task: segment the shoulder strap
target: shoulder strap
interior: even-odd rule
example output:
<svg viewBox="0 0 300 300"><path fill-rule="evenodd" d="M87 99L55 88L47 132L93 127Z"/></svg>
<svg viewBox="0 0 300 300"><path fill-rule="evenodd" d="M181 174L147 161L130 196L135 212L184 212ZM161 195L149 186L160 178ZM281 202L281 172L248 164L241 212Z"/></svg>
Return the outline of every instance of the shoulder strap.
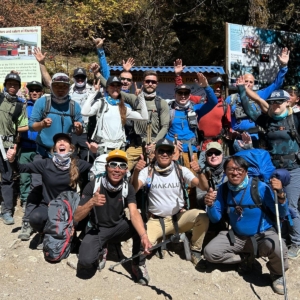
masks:
<svg viewBox="0 0 300 300"><path fill-rule="evenodd" d="M23 106L24 104L20 102L16 102L15 109L12 115L12 120L16 125L17 123L19 118L22 113L23 109Z"/></svg>
<svg viewBox="0 0 300 300"><path fill-rule="evenodd" d="M238 98L238 94L236 92L234 95L233 93L230 97L230 106L231 106L236 102Z"/></svg>
<svg viewBox="0 0 300 300"><path fill-rule="evenodd" d="M228 187L227 182L226 182L222 184L222 195L223 201L225 205L226 207L227 205L227 199L229 190Z"/></svg>
<svg viewBox="0 0 300 300"><path fill-rule="evenodd" d="M138 96L135 101L134 106L132 109L135 111L136 111L139 104Z"/></svg>
<svg viewBox="0 0 300 300"><path fill-rule="evenodd" d="M47 118L48 113L49 114L51 107L51 96L47 95L46 96L45 108L43 114L43 119Z"/></svg>
<svg viewBox="0 0 300 300"><path fill-rule="evenodd" d="M2 93L0 93L0 105L1 105L4 99L4 94Z"/></svg>
<svg viewBox="0 0 300 300"><path fill-rule="evenodd" d="M74 100L70 100L69 104L70 112L70 116L72 120L72 123L76 122L75 121L75 102Z"/></svg>
<svg viewBox="0 0 300 300"><path fill-rule="evenodd" d="M180 182L182 190L183 190L183 197L186 204L188 210L190 208L190 204L188 194L186 190L186 188L183 175L182 168L177 161L174 161L174 165L176 174Z"/></svg>
<svg viewBox="0 0 300 300"><path fill-rule="evenodd" d="M228 108L228 104L224 99L223 101L223 107L224 115L222 116L226 117Z"/></svg>
<svg viewBox="0 0 300 300"><path fill-rule="evenodd" d="M299 147L300 145L300 137L296 128L294 118L293 112L292 114L289 114L286 120L287 120L288 125L291 132L292 137L295 139L298 144Z"/></svg>
<svg viewBox="0 0 300 300"><path fill-rule="evenodd" d="M160 118L161 112L161 98L157 96L155 98L155 104L157 111L159 122L159 130L161 127L161 122Z"/></svg>

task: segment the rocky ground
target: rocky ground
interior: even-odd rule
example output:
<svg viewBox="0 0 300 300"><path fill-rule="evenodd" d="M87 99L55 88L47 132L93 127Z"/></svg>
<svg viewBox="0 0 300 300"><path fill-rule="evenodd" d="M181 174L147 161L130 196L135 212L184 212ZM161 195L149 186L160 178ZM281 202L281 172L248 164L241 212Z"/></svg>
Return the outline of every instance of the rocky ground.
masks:
<svg viewBox="0 0 300 300"><path fill-rule="evenodd" d="M8 226L0 222L1 239L0 248L0 299L13 299L32 300L39 299L56 300L60 299L69 300L140 299L200 299L204 300L219 299L248 299L283 299L284 297L273 293L265 259L258 259L252 274L241 276L237 273L234 266L218 266L208 265L206 269L196 270L191 263L184 260L182 250L170 251L162 261L154 255L147 263L151 279L149 286L140 286L132 280L130 272L130 264L116 267L113 271L109 271L107 267L117 262L117 258L110 249L109 259L104 270L98 272L90 279L81 279L76 276L76 270L69 266L76 265L76 256L74 255L57 264L49 264L44 260L42 251L35 250L37 236L33 235L31 240L25 243L17 239L21 226L22 210L19 206L15 214L15 225ZM287 274L288 295L290 300L300 299L300 259L290 262L290 268ZM129 257L131 241L123 244L122 249L125 256Z"/></svg>

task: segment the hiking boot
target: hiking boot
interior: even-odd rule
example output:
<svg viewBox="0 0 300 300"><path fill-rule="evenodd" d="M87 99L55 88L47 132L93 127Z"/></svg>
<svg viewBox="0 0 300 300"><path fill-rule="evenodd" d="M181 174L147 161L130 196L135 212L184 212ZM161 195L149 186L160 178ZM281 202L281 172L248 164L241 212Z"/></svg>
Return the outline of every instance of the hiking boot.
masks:
<svg viewBox="0 0 300 300"><path fill-rule="evenodd" d="M12 213L6 212L8 213L0 214L0 219L2 220L4 224L9 225L15 224L14 223L14 219L11 214Z"/></svg>
<svg viewBox="0 0 300 300"><path fill-rule="evenodd" d="M195 251L191 251L191 261L195 267L201 260L202 258L201 252Z"/></svg>
<svg viewBox="0 0 300 300"><path fill-rule="evenodd" d="M241 254L241 256L242 260L238 266L238 268L237 272L241 275L248 274L252 272L254 263L255 262L255 258L253 253L243 253L245 254Z"/></svg>
<svg viewBox="0 0 300 300"><path fill-rule="evenodd" d="M103 248L102 253L99 258L99 263L97 268L99 272L103 269L105 268L107 258L108 250L107 248Z"/></svg>
<svg viewBox="0 0 300 300"><path fill-rule="evenodd" d="M30 225L29 226L29 222L23 222L20 234L19 233L18 238L22 240L23 241L28 241L30 238L30 236L33 230L32 229Z"/></svg>
<svg viewBox="0 0 300 300"><path fill-rule="evenodd" d="M43 250L43 246L44 234L40 233L39 235L39 239L38 243L36 247L36 250Z"/></svg>
<svg viewBox="0 0 300 300"><path fill-rule="evenodd" d="M289 247L288 252L288 258L291 259L297 259L300 255L300 246L295 244L293 244Z"/></svg>
<svg viewBox="0 0 300 300"><path fill-rule="evenodd" d="M270 275L272 282L272 288L275 293L282 295L284 295L284 290L283 277L282 275L278 275L270 274Z"/></svg>
<svg viewBox="0 0 300 300"><path fill-rule="evenodd" d="M142 265L142 266L132 264L132 270L133 274L136 278L136 280L139 284L144 285L148 285L150 278L147 270L146 265Z"/></svg>

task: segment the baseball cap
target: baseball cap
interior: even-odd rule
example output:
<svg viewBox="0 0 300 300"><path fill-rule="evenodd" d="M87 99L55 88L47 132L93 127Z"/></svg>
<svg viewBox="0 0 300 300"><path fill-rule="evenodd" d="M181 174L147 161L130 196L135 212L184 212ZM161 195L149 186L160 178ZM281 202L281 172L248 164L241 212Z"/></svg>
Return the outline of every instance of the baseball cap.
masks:
<svg viewBox="0 0 300 300"><path fill-rule="evenodd" d="M266 99L266 101L277 100L282 100L286 101L290 99L290 97L289 93L284 90L275 90L275 92L274 90L268 99Z"/></svg>
<svg viewBox="0 0 300 300"><path fill-rule="evenodd" d="M174 146L173 142L165 138L161 139L157 141L155 149L157 150L159 148L164 146L167 147L172 148L174 150L175 147Z"/></svg>
<svg viewBox="0 0 300 300"><path fill-rule="evenodd" d="M86 72L84 68L77 68L74 70L73 77L75 77L81 75L87 77Z"/></svg>
<svg viewBox="0 0 300 300"><path fill-rule="evenodd" d="M28 89L29 89L34 86L37 87L41 88L42 90L43 88L43 87L42 83L41 83L37 81L30 81L32 82L28 82L26 86Z"/></svg>
<svg viewBox="0 0 300 300"><path fill-rule="evenodd" d="M116 150L111 151L106 158L107 163L108 162L113 159L115 158L119 158L124 160L127 164L128 162L128 160L127 153L121 150L116 149Z"/></svg>
<svg viewBox="0 0 300 300"><path fill-rule="evenodd" d="M106 84L106 88L113 83L116 83L120 85L121 87L122 85L122 83L119 77L115 76L110 76L107 81Z"/></svg>
<svg viewBox="0 0 300 300"><path fill-rule="evenodd" d="M68 84L70 85L70 79L68 75L64 73L57 73L53 75L52 79L52 83L54 83L58 82Z"/></svg>
<svg viewBox="0 0 300 300"><path fill-rule="evenodd" d="M191 91L191 89L189 85L181 84L183 85L180 85L176 86L175 91L176 92L180 90L186 90Z"/></svg>
<svg viewBox="0 0 300 300"><path fill-rule="evenodd" d="M55 145L57 141L57 140L61 138L67 139L70 144L71 144L71 138L69 134L63 133L58 133L53 136L53 141Z"/></svg>
<svg viewBox="0 0 300 300"><path fill-rule="evenodd" d="M213 149L219 150L222 154L223 152L223 150L221 144L217 142L210 142L209 144L208 142L205 153L209 152L208 151L208 150Z"/></svg>
<svg viewBox="0 0 300 300"><path fill-rule="evenodd" d="M5 78L4 85L5 86L7 80L13 80L18 81L21 85L21 79L19 75L15 73L11 73L7 74Z"/></svg>
<svg viewBox="0 0 300 300"><path fill-rule="evenodd" d="M216 77L212 77L209 81L209 84L212 84L219 83L219 82L224 84L224 81L221 76L214 76Z"/></svg>

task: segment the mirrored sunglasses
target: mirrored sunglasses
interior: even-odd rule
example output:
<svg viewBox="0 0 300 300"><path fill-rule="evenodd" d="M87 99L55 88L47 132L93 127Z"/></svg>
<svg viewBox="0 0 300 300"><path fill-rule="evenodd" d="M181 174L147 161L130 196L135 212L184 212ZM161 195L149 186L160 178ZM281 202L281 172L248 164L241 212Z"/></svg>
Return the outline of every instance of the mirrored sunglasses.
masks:
<svg viewBox="0 0 300 300"><path fill-rule="evenodd" d="M283 103L284 102L286 101L282 99L278 99L280 100L270 100L268 101L269 105L278 104L279 105Z"/></svg>
<svg viewBox="0 0 300 300"><path fill-rule="evenodd" d="M118 167L123 170L126 170L128 167L127 163L123 162L119 162L109 161L111 162L107 162L109 163L107 164L110 168L115 169Z"/></svg>

